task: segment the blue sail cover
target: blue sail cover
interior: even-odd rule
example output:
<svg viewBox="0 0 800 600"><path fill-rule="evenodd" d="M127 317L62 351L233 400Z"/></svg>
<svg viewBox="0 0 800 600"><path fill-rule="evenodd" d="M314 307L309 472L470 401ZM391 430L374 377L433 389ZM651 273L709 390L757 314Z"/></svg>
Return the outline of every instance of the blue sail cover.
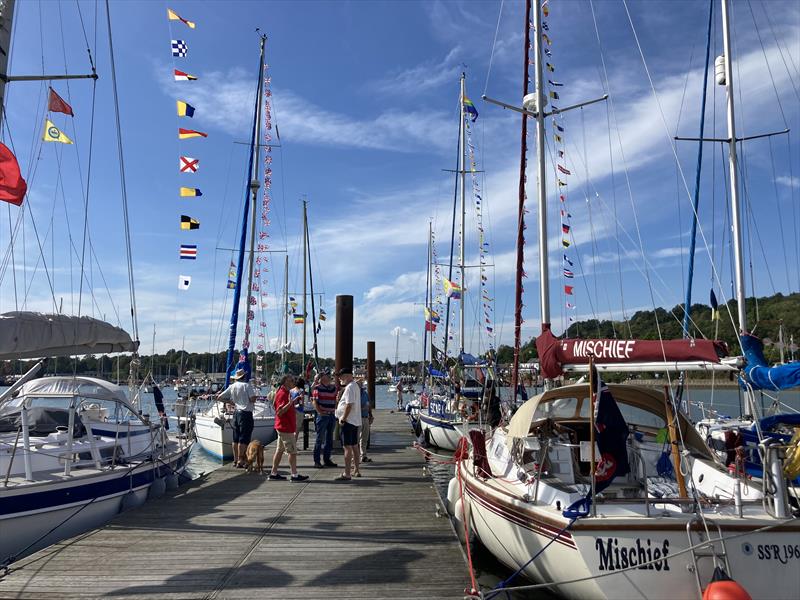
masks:
<svg viewBox="0 0 800 600"><path fill-rule="evenodd" d="M740 378L740 383L748 382L755 389L783 390L800 387L800 361L773 367L769 367L764 356L761 340L751 335L741 335L740 340L746 361L746 365Z"/></svg>

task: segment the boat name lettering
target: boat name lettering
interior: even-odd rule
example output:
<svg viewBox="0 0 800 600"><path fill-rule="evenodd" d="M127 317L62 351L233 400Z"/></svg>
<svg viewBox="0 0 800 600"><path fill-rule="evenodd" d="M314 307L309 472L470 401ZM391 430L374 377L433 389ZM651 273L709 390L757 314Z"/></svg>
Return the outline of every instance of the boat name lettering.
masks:
<svg viewBox="0 0 800 600"><path fill-rule="evenodd" d="M591 355L599 359L606 359L610 358L619 359L629 359L634 351L635 344L635 340L577 340L573 342L572 353L574 357L587 357ZM568 350L565 346L564 351Z"/></svg>
<svg viewBox="0 0 800 600"><path fill-rule="evenodd" d="M787 564L791 560L800 560L800 545L784 544L759 544L757 547L757 556L759 560L776 560L783 564Z"/></svg>
<svg viewBox="0 0 800 600"><path fill-rule="evenodd" d="M598 553L599 565L599 571L611 571L635 567L640 564L639 569L647 570L666 571L670 570L668 562L669 540L665 539L662 543L652 542L649 538L644 541L638 538L634 540L624 539L620 542L619 538L597 538L595 544Z"/></svg>
<svg viewBox="0 0 800 600"><path fill-rule="evenodd" d="M435 400L431 399L429 402L429 413L434 416L445 417L447 414L447 408L446 401L440 400Z"/></svg>

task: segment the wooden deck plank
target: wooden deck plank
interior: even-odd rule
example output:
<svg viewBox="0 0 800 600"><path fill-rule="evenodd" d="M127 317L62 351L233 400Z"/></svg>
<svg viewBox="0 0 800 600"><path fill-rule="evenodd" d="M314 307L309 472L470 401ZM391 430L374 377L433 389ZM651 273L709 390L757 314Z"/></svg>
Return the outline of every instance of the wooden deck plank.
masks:
<svg viewBox="0 0 800 600"><path fill-rule="evenodd" d="M220 469L138 509L120 515L102 529L59 543L19 562L0 581L0 598L90 598L103 597L188 599L317 598L461 598L469 578L461 549L447 519L436 517L437 496L429 478L423 475L421 456L409 446L411 438L404 415L377 410L371 455L375 462L361 466L365 477L347 482L333 482L340 469L313 469L311 452L300 452L299 469L310 476L309 482L269 481L265 477L229 468ZM273 449L267 449L267 463ZM340 454L333 459L342 462Z"/></svg>

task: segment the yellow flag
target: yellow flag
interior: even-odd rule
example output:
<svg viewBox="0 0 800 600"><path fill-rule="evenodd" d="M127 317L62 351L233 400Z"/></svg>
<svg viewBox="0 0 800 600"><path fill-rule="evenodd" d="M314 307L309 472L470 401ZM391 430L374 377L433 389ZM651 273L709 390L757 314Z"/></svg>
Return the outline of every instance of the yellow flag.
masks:
<svg viewBox="0 0 800 600"><path fill-rule="evenodd" d="M179 20L185 24L190 28L194 29L196 26L196 24L183 18L172 10L168 8L168 20Z"/></svg>
<svg viewBox="0 0 800 600"><path fill-rule="evenodd" d="M47 142L59 142L67 144L73 144L73 141L59 129L47 118L45 121L45 127L43 135L43 140Z"/></svg>

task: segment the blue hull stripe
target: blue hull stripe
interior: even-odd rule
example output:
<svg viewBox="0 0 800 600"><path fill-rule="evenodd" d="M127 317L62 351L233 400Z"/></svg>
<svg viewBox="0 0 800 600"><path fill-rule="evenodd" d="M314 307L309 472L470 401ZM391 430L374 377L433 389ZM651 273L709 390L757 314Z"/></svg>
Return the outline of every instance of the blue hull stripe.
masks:
<svg viewBox="0 0 800 600"><path fill-rule="evenodd" d="M145 429L143 430L135 430L130 432L124 431L115 432L115 431L102 430L92 426L92 432L96 435L107 437L117 437L121 438L138 436L142 435L146 435L150 433L150 431Z"/></svg>
<svg viewBox="0 0 800 600"><path fill-rule="evenodd" d="M163 477L175 470L179 471L187 461L187 452L177 460L172 467L163 464L155 469L145 467L144 471L130 475L125 474L129 470L125 468L119 468L120 476L113 479L92 483L79 484L71 487L59 487L59 489L30 493L17 494L9 497L0 496L0 516L7 517L15 513L58 508L59 506L88 501L137 488L152 483L156 476ZM136 468L141 469L143 465Z"/></svg>

